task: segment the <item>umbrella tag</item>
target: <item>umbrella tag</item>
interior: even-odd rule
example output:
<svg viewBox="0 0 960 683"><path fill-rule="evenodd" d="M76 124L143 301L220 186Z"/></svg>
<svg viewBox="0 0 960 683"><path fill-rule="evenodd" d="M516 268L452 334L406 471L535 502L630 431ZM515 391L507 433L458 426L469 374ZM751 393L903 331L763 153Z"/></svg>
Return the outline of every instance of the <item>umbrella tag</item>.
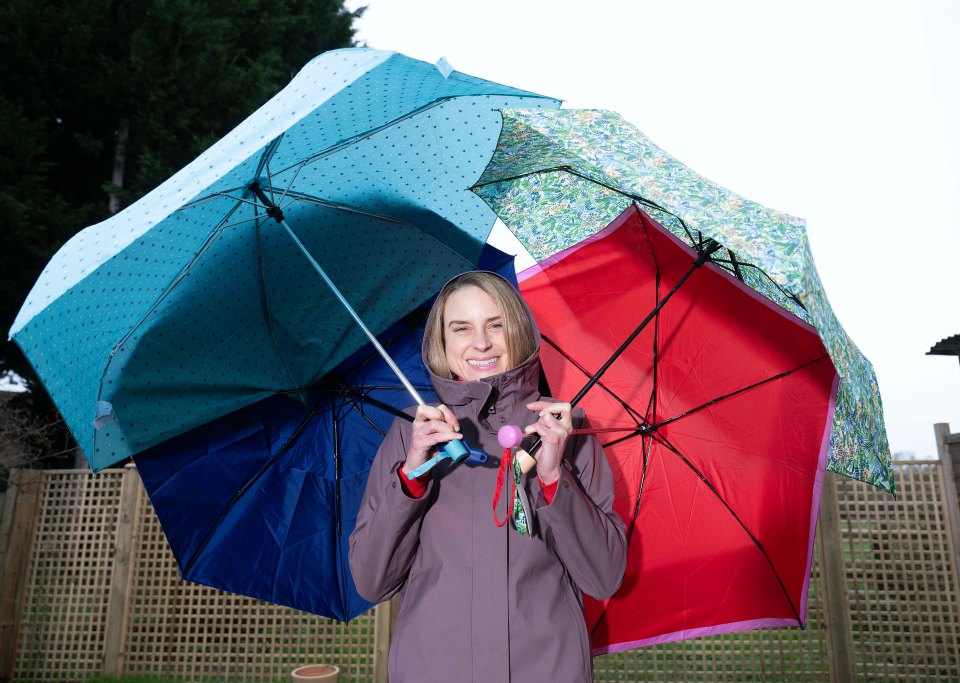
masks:
<svg viewBox="0 0 960 683"><path fill-rule="evenodd" d="M439 59L435 64L435 66L443 77L446 80L454 70L445 56Z"/></svg>
<svg viewBox="0 0 960 683"><path fill-rule="evenodd" d="M106 401L98 400L95 406L95 416L93 421L93 425L96 430L100 430L109 422L114 422L118 420L111 403Z"/></svg>

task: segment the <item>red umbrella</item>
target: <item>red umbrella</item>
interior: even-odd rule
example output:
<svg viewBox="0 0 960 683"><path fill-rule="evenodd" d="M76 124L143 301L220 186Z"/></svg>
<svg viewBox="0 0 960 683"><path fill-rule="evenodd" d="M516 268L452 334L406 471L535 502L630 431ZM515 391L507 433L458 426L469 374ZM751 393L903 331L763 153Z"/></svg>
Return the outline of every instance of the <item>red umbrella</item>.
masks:
<svg viewBox="0 0 960 683"><path fill-rule="evenodd" d="M598 234L521 274L521 290L537 318L544 340L541 357L553 396L578 397L604 447L616 478L616 509L628 526L629 566L620 591L606 602L586 601L586 612L595 654L679 639L757 627L796 626L804 623L817 509L832 423L837 374L814 328L757 293L677 239L634 205ZM584 382L608 361L630 335L637 334L588 393L581 392Z"/></svg>

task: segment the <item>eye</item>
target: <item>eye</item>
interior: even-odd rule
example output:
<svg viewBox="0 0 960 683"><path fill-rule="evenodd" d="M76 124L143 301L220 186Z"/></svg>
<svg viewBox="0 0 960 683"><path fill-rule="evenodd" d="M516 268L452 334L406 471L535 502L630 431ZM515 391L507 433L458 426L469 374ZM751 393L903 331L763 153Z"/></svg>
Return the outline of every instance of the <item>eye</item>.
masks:
<svg viewBox="0 0 960 683"><path fill-rule="evenodd" d="M468 331L469 331L469 327L465 326L457 326L453 328L454 333L462 333Z"/></svg>
<svg viewBox="0 0 960 683"><path fill-rule="evenodd" d="M489 329L498 331L503 329L505 325L501 322L495 322L495 323L490 324Z"/></svg>

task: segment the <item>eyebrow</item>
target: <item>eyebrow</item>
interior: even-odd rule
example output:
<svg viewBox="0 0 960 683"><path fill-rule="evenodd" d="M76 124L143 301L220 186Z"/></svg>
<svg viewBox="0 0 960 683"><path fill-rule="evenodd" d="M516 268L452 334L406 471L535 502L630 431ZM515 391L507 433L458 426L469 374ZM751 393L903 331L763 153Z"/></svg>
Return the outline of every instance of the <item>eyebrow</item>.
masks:
<svg viewBox="0 0 960 683"><path fill-rule="evenodd" d="M463 320L452 320L447 323L447 327L453 326L459 324L471 324L471 321ZM484 322L488 323L500 320L502 320L502 315L486 319Z"/></svg>

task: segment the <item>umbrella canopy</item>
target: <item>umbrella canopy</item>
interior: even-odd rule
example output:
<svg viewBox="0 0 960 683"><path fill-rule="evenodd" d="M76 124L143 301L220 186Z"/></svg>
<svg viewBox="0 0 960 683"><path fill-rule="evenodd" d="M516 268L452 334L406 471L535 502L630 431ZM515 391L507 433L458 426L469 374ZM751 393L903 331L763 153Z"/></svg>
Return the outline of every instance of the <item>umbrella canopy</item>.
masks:
<svg viewBox="0 0 960 683"><path fill-rule="evenodd" d="M587 618L597 654L669 640L762 626L795 626L803 623L818 504L833 414L837 374L814 328L760 296L712 263L693 269L698 255L636 207L630 207L604 231L521 275L521 290L537 318L544 341L541 359L554 394L573 397L595 369L601 367L648 313L664 304L581 402L601 441L616 477L615 508L628 527L628 567L621 590L603 605L587 600Z"/></svg>
<svg viewBox="0 0 960 683"><path fill-rule="evenodd" d="M616 113L596 110L504 110L502 133L495 153L474 190L489 203L537 261L543 261L599 232L636 200L647 214L692 248L709 238L718 241L726 250L712 260L756 292L813 326L822 340L840 377L828 456L828 469L894 492L894 483L878 385L871 365L848 336L831 309L815 267L803 220L762 206L709 181L669 155Z"/></svg>
<svg viewBox="0 0 960 683"><path fill-rule="evenodd" d="M242 595L347 622L373 606L357 593L347 561L349 536L354 527L372 461L392 420L413 402L383 358L368 343L309 390L306 403L291 395L275 395L132 456L184 579ZM429 301L379 336L383 346L426 400L436 400L421 356L423 328ZM486 245L478 265L516 283L512 257Z"/></svg>
<svg viewBox="0 0 960 683"><path fill-rule="evenodd" d="M834 318L813 266L802 220L760 206L719 187L674 160L616 114L597 111L506 111L497 151L474 190L488 202L539 263L521 275L521 287L544 336L543 363L554 396L581 402L605 446L617 483L616 508L629 527L630 543L627 573L620 591L605 604L585 601L595 654L718 632L765 626L803 625L821 480L826 466L892 491L893 479L874 372Z"/></svg>
<svg viewBox="0 0 960 683"><path fill-rule="evenodd" d="M451 71L445 62L435 66L394 53L363 49L327 52L309 63L281 92L201 156L141 200L106 221L81 231L56 254L35 284L10 332L31 362L95 471L277 392L295 392L311 386L364 343L364 337L279 222L279 208L291 229L376 334L415 308L451 276L474 266L496 216L467 188L479 175L494 147L501 123L497 106L556 106L555 100Z"/></svg>

